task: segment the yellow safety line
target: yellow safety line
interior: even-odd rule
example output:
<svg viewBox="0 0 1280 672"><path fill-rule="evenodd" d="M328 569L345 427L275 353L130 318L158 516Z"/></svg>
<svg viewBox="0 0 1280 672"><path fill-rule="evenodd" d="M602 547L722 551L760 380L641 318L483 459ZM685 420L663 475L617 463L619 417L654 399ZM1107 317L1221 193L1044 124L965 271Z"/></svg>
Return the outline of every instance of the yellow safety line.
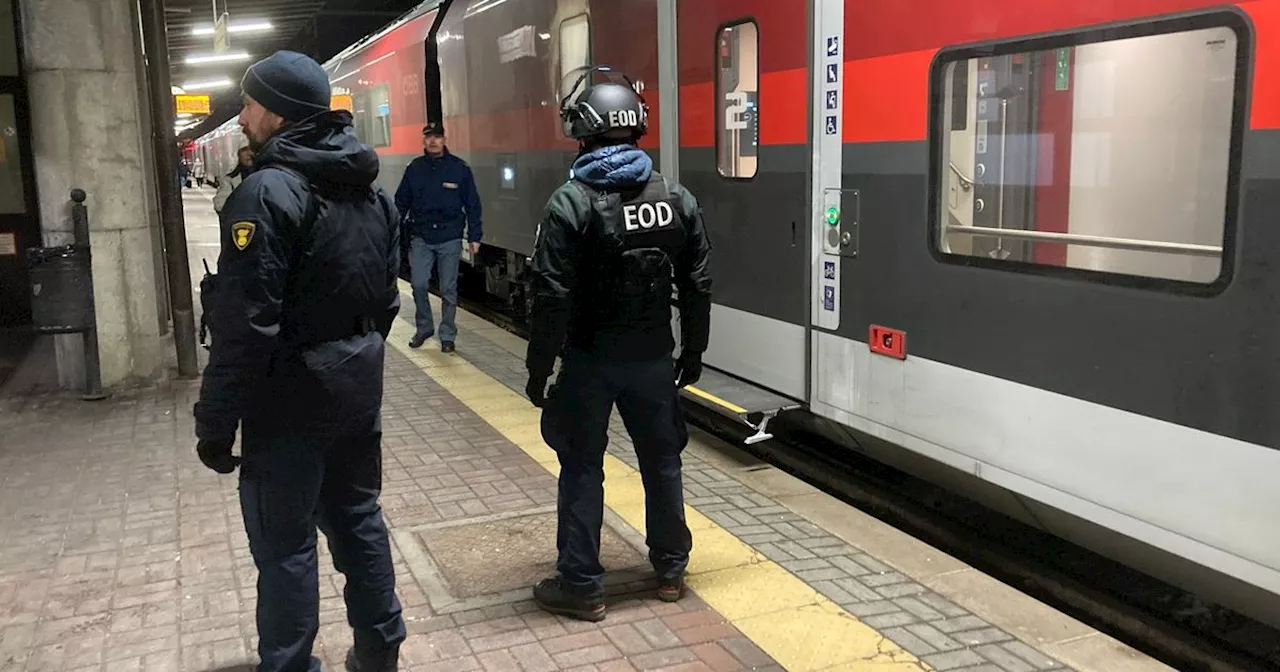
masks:
<svg viewBox="0 0 1280 672"><path fill-rule="evenodd" d="M865 624L693 508L686 506L686 515L695 542L686 582L694 592L786 669L799 672L872 670L886 672L927 670L931 668L869 626ZM406 346L413 335L413 327L398 319L392 329L390 345L552 474L560 473L556 454L543 442L540 432L541 411L512 390L459 356L443 354L432 348L413 350ZM605 455L606 505L637 531L645 530L644 488L639 473L612 455Z"/></svg>
<svg viewBox="0 0 1280 672"><path fill-rule="evenodd" d="M745 414L749 412L745 409L691 385L685 387L684 390L699 397L718 405L727 410L737 414Z"/></svg>

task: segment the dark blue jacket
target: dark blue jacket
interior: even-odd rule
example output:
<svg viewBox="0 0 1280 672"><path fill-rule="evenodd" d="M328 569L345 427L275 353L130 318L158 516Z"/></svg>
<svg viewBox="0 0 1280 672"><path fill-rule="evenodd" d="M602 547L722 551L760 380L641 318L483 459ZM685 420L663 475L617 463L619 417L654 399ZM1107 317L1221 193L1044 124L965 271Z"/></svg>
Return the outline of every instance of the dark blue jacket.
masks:
<svg viewBox="0 0 1280 672"><path fill-rule="evenodd" d="M480 242L482 238L481 205L473 174L468 163L446 151L441 157L420 156L408 165L395 197L396 208L406 217L408 235L422 239L429 244L445 243L463 238L464 231L469 242Z"/></svg>
<svg viewBox="0 0 1280 672"><path fill-rule="evenodd" d="M277 432L315 436L364 436L377 430L381 405L385 339L399 310L399 217L389 196L374 184L380 165L375 151L354 138L350 112L337 111L316 116L270 138L255 158L255 169L229 197L220 215L222 236L215 293L200 297L208 317L212 344L195 412L196 434L201 439L231 439L239 426L250 435Z"/></svg>

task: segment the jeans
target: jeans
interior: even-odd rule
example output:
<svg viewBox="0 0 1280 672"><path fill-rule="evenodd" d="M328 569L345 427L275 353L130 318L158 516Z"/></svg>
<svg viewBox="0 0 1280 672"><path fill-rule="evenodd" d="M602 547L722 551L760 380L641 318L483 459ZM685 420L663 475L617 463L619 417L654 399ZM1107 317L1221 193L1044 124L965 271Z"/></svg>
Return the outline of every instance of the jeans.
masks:
<svg viewBox="0 0 1280 672"><path fill-rule="evenodd" d="M693 540L684 515L681 454L688 441L687 427L679 408L674 376L674 363L670 356L639 362L604 362L580 351L567 350L553 395L543 413L541 426L544 439L557 454L561 467L558 497L557 569L565 588L587 598L602 598L604 570L598 558L604 505L603 470L609 420L615 402L636 451L646 499L646 538L650 561L660 579L679 579L687 568Z"/></svg>
<svg viewBox="0 0 1280 672"><path fill-rule="evenodd" d="M462 251L462 239L436 244L430 244L416 237L410 243L411 282L416 310L415 320L417 336L425 336L435 332L432 310L429 301L429 286L433 269L437 271L442 298L443 312L438 336L442 343L455 341L457 333L456 324L458 278Z"/></svg>
<svg viewBox="0 0 1280 672"><path fill-rule="evenodd" d="M319 591L316 526L324 532L336 567L346 578L344 597L356 650L376 655L397 650L407 635L401 605L395 594L395 578L388 534L378 501L382 476L381 433L321 441L248 426L244 432L244 457L240 477L240 499L250 550L258 570L257 624L259 639L260 672L320 672L320 661L311 654L319 626Z"/></svg>

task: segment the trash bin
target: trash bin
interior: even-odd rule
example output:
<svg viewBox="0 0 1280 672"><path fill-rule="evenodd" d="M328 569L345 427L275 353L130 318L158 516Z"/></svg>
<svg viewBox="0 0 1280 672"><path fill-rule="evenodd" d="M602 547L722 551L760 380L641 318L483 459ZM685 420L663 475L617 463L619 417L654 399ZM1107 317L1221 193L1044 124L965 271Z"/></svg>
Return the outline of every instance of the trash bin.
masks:
<svg viewBox="0 0 1280 672"><path fill-rule="evenodd" d="M32 301L33 325L36 333L47 334L83 333L95 329L94 299L91 272L91 254L88 245L73 244L64 246L31 248L27 250Z"/></svg>

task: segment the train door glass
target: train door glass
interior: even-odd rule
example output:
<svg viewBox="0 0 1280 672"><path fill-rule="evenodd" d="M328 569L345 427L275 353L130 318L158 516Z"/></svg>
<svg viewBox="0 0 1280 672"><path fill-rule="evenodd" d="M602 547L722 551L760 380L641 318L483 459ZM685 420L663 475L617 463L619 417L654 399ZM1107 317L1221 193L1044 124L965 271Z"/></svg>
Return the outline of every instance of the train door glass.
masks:
<svg viewBox="0 0 1280 672"><path fill-rule="evenodd" d="M717 169L722 177L734 179L749 179L755 177L758 169L759 141L759 30L754 22L744 22L722 28L717 46L719 75L717 81L721 93L717 97L718 114L717 155Z"/></svg>

